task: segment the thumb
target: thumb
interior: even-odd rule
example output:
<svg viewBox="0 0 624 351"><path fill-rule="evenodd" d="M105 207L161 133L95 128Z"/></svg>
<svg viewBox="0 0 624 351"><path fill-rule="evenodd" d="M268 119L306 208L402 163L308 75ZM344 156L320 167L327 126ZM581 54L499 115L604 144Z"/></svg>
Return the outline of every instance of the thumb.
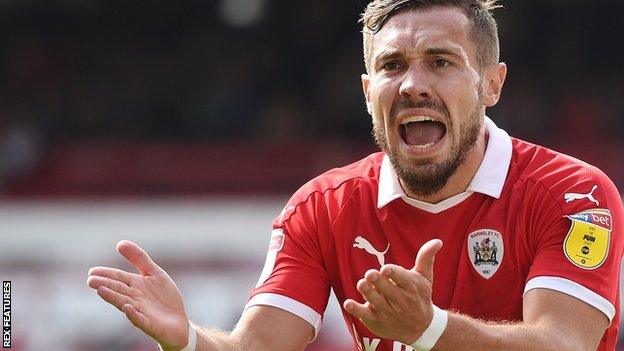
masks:
<svg viewBox="0 0 624 351"><path fill-rule="evenodd" d="M116 246L118 252L142 274L140 275L151 275L162 270L158 265L156 265L146 252L140 247L135 243L127 240L123 240L118 242Z"/></svg>
<svg viewBox="0 0 624 351"><path fill-rule="evenodd" d="M439 239L432 239L422 245L417 254L415 264L413 270L417 272L423 276L433 284L433 269L434 265L435 257L437 253L443 246L443 242Z"/></svg>

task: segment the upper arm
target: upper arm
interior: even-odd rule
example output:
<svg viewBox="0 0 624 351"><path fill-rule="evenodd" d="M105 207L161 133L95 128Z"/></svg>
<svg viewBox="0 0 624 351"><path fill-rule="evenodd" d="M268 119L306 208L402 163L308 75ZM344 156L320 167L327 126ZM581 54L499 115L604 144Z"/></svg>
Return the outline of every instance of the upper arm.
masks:
<svg viewBox="0 0 624 351"><path fill-rule="evenodd" d="M543 190L543 196L537 197L528 203L534 210L530 224L527 228L528 236L527 241L531 247L532 260L529 273L526 280L523 311L526 321L533 323L549 322L550 329L563 328L557 335L565 335L566 339L579 341L585 350L595 350L596 343L601 342L601 350L611 349L615 347L618 323L620 263L624 249L624 213L620 197L617 190L606 176L586 167L581 167L571 176L556 174L558 181ZM586 195L592 193L591 198Z"/></svg>
<svg viewBox="0 0 624 351"><path fill-rule="evenodd" d="M270 306L259 305L247 308L230 336L240 344L240 349L247 350L261 351L266 350L300 351L304 349L307 344L313 340L315 333L314 329L311 324L295 314L286 311L282 309Z"/></svg>
<svg viewBox="0 0 624 351"><path fill-rule="evenodd" d="M538 326L552 331L552 335L561 337L558 341L563 345L568 345L565 350L596 350L605 330L609 325L609 320L605 314L596 308L574 297L554 290L537 288L530 290L525 294L523 302L523 319L526 324Z"/></svg>
<svg viewBox="0 0 624 351"><path fill-rule="evenodd" d="M326 216L322 215L323 199L318 197L322 195L316 192L301 203L297 198L291 200L274 224L271 242L262 274L256 286L251 292L244 310L251 311L254 306L266 306L277 307L279 312L291 314L312 326L317 332L320 327L322 316L326 308L330 293L330 278L325 267L324 254L321 242L322 236L328 233Z"/></svg>

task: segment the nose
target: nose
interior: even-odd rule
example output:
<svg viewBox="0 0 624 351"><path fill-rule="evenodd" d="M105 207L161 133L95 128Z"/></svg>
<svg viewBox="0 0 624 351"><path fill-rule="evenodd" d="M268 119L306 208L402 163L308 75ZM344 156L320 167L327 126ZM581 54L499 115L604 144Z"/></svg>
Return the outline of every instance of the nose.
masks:
<svg viewBox="0 0 624 351"><path fill-rule="evenodd" d="M432 96L430 82L425 71L420 67L412 66L405 72L399 89L400 89L399 93L404 98L417 101L423 99L427 99Z"/></svg>

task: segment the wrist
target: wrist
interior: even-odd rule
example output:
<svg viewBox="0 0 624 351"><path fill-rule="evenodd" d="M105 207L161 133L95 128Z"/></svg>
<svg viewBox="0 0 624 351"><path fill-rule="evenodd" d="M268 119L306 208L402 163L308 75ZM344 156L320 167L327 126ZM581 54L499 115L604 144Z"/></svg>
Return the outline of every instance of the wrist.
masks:
<svg viewBox="0 0 624 351"><path fill-rule="evenodd" d="M188 339L187 345L179 351L195 351L196 347L197 339L197 332L195 329L195 327L191 321L187 321L189 322ZM162 345L158 344L160 351L164 351Z"/></svg>
<svg viewBox="0 0 624 351"><path fill-rule="evenodd" d="M435 345L443 333L446 328L448 321L448 312L437 307L438 306L433 305L433 316L432 320L429 325L418 339L414 343L410 345L414 350L421 351L428 351L432 349Z"/></svg>

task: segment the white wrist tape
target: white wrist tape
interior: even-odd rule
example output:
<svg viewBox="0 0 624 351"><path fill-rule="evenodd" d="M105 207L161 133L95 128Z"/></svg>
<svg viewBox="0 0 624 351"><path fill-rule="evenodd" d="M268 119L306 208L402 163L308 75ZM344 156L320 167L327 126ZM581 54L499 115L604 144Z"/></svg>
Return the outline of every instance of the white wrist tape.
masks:
<svg viewBox="0 0 624 351"><path fill-rule="evenodd" d="M409 346L418 351L428 351L432 349L439 339L443 333L446 328L448 321L448 312L437 307L438 306L433 305L433 318L429 326L423 333L419 339Z"/></svg>
<svg viewBox="0 0 624 351"><path fill-rule="evenodd" d="M181 350L179 351L195 351L197 339L197 333L195 329L194 330L194 326L189 320L189 331L188 342L186 346ZM160 350L163 351L163 349L161 345L160 344L158 345Z"/></svg>

